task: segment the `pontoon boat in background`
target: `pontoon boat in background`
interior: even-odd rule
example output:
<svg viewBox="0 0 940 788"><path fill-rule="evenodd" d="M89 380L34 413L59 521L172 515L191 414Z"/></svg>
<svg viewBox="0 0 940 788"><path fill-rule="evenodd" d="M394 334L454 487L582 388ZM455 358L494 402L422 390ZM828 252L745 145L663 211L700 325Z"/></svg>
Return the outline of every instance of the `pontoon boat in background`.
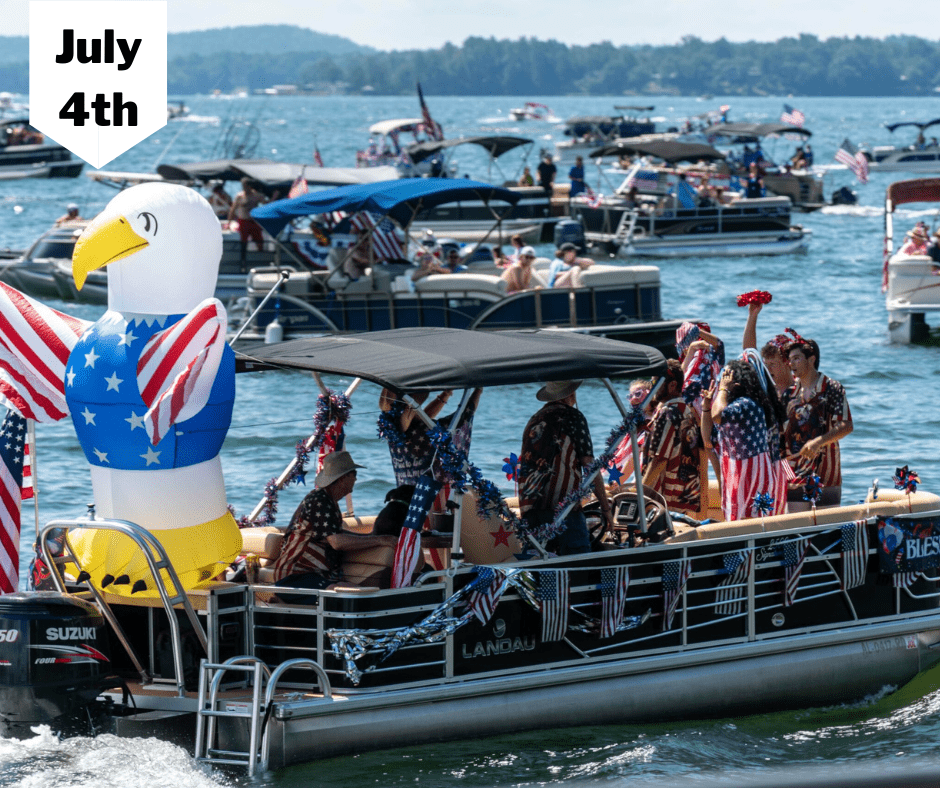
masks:
<svg viewBox="0 0 940 788"><path fill-rule="evenodd" d="M925 122L903 122L892 124L885 124L888 131L893 133L897 129L910 126L918 129L918 137L914 144L907 146L877 146L861 149L869 160L869 169L874 170L919 173L933 173L940 172L940 147L935 136L927 140L924 136L924 130L940 124L940 118Z"/></svg>
<svg viewBox="0 0 940 788"><path fill-rule="evenodd" d="M70 151L54 142L47 140L43 134L32 127L26 117L0 119L0 180L35 178L77 177L83 168L84 162L73 157Z"/></svg>

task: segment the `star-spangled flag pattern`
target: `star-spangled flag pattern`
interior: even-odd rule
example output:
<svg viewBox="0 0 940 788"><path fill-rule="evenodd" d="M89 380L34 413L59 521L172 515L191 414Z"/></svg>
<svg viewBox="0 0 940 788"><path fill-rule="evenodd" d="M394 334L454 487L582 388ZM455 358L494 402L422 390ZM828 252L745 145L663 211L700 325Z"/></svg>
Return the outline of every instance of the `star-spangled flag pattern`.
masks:
<svg viewBox="0 0 940 788"><path fill-rule="evenodd" d="M841 584L842 590L847 590L864 584L868 559L869 545L868 527L864 519L850 523L841 524L842 573Z"/></svg>
<svg viewBox="0 0 940 788"><path fill-rule="evenodd" d="M424 126L427 134L430 140L437 141L444 139L443 131L441 127L431 116L423 95L420 83L418 83L417 88Z"/></svg>
<svg viewBox="0 0 940 788"><path fill-rule="evenodd" d="M894 588L908 588L916 579L920 572L913 572L892 573L892 583Z"/></svg>
<svg viewBox="0 0 940 788"><path fill-rule="evenodd" d="M21 499L26 500L34 498L35 492L34 479L32 469L32 457L34 436L27 429L27 439L24 445L23 476L21 487Z"/></svg>
<svg viewBox="0 0 940 788"><path fill-rule="evenodd" d="M486 624L492 616L499 602L504 590L503 582L505 575L501 570L486 566L479 566L477 570L477 577L470 586L471 592L467 605L482 625Z"/></svg>
<svg viewBox="0 0 940 788"><path fill-rule="evenodd" d="M809 542L807 537L786 541L782 546L783 550L784 578L784 606L790 606L794 603L802 571Z"/></svg>
<svg viewBox="0 0 940 788"><path fill-rule="evenodd" d="M175 324L155 335L147 342L137 364L137 380L142 399L149 409L143 418L152 443L155 447L173 424L187 420L201 411L207 403L226 346L225 337L227 318L224 306L215 297L205 300Z"/></svg>
<svg viewBox="0 0 940 788"><path fill-rule="evenodd" d="M564 638L567 632L569 609L569 581L568 572L564 570L544 571L538 573L538 583L535 594L537 600L539 600L542 617L542 626L541 639L543 643L558 641Z"/></svg>
<svg viewBox="0 0 940 788"><path fill-rule="evenodd" d="M308 193L309 189L306 179L301 175L295 179L288 192L288 197L293 198L301 196Z"/></svg>
<svg viewBox="0 0 940 788"><path fill-rule="evenodd" d="M433 503L442 485L427 474L418 478L396 548L392 576L391 588L400 588L409 586L421 554L420 533Z"/></svg>
<svg viewBox="0 0 940 788"><path fill-rule="evenodd" d="M375 228L372 234L371 239L377 261L398 259L405 257L402 243L399 239L393 223L387 217L377 222L370 213L364 211L356 214L350 220L351 227L360 232L364 233Z"/></svg>
<svg viewBox="0 0 940 788"><path fill-rule="evenodd" d="M783 112L781 116L781 122L787 124L794 126L803 127L805 120L805 114L801 111L787 104L783 104Z"/></svg>
<svg viewBox="0 0 940 788"><path fill-rule="evenodd" d="M27 441L26 420L13 410L9 410L0 426L0 495L2 495L2 507L0 507L0 594L14 593L17 589L19 580L19 556L20 520L23 474L23 452Z"/></svg>
<svg viewBox="0 0 940 788"><path fill-rule="evenodd" d="M747 550L738 552L725 554L723 560L725 571L729 574L717 585L715 615L737 615L743 612L747 591L743 586L747 581L753 569L754 563L754 550Z"/></svg>
<svg viewBox="0 0 940 788"><path fill-rule="evenodd" d="M629 568L625 566L611 568L605 568L601 570L601 582L600 587L602 599L602 608L600 634L600 638L610 638L615 634L623 619L625 605L629 583Z"/></svg>
<svg viewBox="0 0 940 788"><path fill-rule="evenodd" d="M868 161L864 154L846 137L835 155L835 159L846 166L849 170L853 172L859 181L864 184L868 182Z"/></svg>
<svg viewBox="0 0 940 788"><path fill-rule="evenodd" d="M69 355L81 336L92 323L67 316L26 296L4 283L0 283L0 404L15 410L26 418L46 423L63 419L67 412L64 381Z"/></svg>
<svg viewBox="0 0 940 788"><path fill-rule="evenodd" d="M663 631L667 631L672 628L673 619L680 599L690 576L691 570L691 560L684 559L664 563L662 580L664 599Z"/></svg>
<svg viewBox="0 0 940 788"><path fill-rule="evenodd" d="M313 157L316 164L320 167L324 167L324 163L321 154L317 145L315 143Z"/></svg>
<svg viewBox="0 0 940 788"><path fill-rule="evenodd" d="M763 410L752 399L740 397L727 406L722 414L722 422L718 429L722 486L722 505L725 518L730 521L760 516L754 503L758 495L775 490L776 482Z"/></svg>

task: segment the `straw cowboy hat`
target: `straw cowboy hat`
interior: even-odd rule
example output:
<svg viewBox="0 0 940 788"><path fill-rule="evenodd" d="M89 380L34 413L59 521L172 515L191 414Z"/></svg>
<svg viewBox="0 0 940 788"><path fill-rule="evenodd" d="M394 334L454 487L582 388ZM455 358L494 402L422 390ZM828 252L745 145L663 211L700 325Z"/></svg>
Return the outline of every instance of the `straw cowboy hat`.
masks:
<svg viewBox="0 0 940 788"><path fill-rule="evenodd" d="M579 380L573 381L557 381L549 382L539 390L536 396L539 401L546 402L552 402L565 399L572 394L579 388L583 381Z"/></svg>
<svg viewBox="0 0 940 788"><path fill-rule="evenodd" d="M906 234L910 237L925 241L930 239L929 238L927 231L923 226L917 226Z"/></svg>
<svg viewBox="0 0 940 788"><path fill-rule="evenodd" d="M366 467L357 464L353 461L348 451L343 450L330 453L324 458L322 468L315 478L315 484L317 488L324 488L356 469Z"/></svg>

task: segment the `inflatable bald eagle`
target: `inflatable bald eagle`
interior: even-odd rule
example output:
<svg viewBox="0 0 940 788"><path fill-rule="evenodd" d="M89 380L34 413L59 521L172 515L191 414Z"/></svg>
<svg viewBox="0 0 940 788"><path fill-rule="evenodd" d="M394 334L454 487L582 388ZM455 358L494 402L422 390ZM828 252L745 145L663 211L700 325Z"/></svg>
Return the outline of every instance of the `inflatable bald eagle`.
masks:
<svg viewBox="0 0 940 788"><path fill-rule="evenodd" d="M239 530L227 507L219 453L230 422L234 398L234 355L225 340L227 321L224 306L213 297L222 249L221 225L207 201L191 188L165 184L143 184L120 192L78 238L73 257L73 275L80 290L89 272L108 266L108 310L95 324L71 318L0 283L0 379L0 396L24 417L51 422L70 414L90 469L97 515L130 521L148 529L162 544L186 589L215 576L236 557L242 545ZM96 586L120 595L159 593L144 558L128 538L110 531L84 530L70 533L70 546Z"/></svg>

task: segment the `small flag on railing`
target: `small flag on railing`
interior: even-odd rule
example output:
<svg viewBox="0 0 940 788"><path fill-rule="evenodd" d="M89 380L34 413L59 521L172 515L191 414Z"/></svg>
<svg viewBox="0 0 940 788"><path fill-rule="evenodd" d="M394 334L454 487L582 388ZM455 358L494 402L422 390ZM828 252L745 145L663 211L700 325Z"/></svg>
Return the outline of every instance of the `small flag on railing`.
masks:
<svg viewBox="0 0 940 788"><path fill-rule="evenodd" d="M902 573L898 573L892 574L893 588L908 588L916 579L919 573L917 572L904 572Z"/></svg>
<svg viewBox="0 0 940 788"><path fill-rule="evenodd" d="M624 566L613 568L605 568L601 570L601 582L600 587L602 598L602 609L600 633L600 638L610 638L615 634L623 619L626 599L629 582L629 568Z"/></svg>
<svg viewBox="0 0 940 788"><path fill-rule="evenodd" d="M868 527L864 520L852 522L841 525L842 551L842 579L841 586L842 590L847 590L864 584L865 580L868 558L869 544Z"/></svg>
<svg viewBox="0 0 940 788"><path fill-rule="evenodd" d="M691 566L691 560L685 560L666 562L663 567L662 583L663 587L664 599L663 632L671 629L674 616L680 599L690 576Z"/></svg>
<svg viewBox="0 0 940 788"><path fill-rule="evenodd" d="M0 426L0 491L2 498L0 509L0 594L16 592L19 581L19 553L21 510L21 501L25 497L22 489L24 450L27 441L26 420L13 410L9 410Z"/></svg>
<svg viewBox="0 0 940 788"><path fill-rule="evenodd" d="M296 178L289 190L288 197L292 199L308 193L308 184L305 178L301 175Z"/></svg>
<svg viewBox="0 0 940 788"><path fill-rule="evenodd" d="M504 573L497 569L481 565L477 570L477 578L470 584L471 594L468 601L468 607L474 614L481 624L486 624L493 615L503 593L503 587Z"/></svg>
<svg viewBox="0 0 940 788"><path fill-rule="evenodd" d="M720 616L729 615L738 615L744 611L744 601L746 597L746 590L743 586L750 575L754 564L754 550L746 550L738 552L725 554L723 560L728 576L719 583L716 595L716 601L715 614Z"/></svg>
<svg viewBox="0 0 940 788"><path fill-rule="evenodd" d="M803 127L805 120L805 116L803 112L787 104L783 104L783 112L781 116L781 122L792 126Z"/></svg>
<svg viewBox="0 0 940 788"><path fill-rule="evenodd" d="M784 577L784 606L791 606L794 602L801 575L809 540L805 537L788 541L783 544L783 561L785 570Z"/></svg>
<svg viewBox="0 0 940 788"><path fill-rule="evenodd" d="M543 643L557 641L564 638L567 631L569 607L569 583L568 572L564 570L539 572L536 593L536 599L540 601L540 607L542 615L542 634L541 638Z"/></svg>
<svg viewBox="0 0 940 788"><path fill-rule="evenodd" d="M410 586L412 577L421 556L420 533L435 498L442 484L425 474L418 479L397 544L394 559L391 588L400 588Z"/></svg>

